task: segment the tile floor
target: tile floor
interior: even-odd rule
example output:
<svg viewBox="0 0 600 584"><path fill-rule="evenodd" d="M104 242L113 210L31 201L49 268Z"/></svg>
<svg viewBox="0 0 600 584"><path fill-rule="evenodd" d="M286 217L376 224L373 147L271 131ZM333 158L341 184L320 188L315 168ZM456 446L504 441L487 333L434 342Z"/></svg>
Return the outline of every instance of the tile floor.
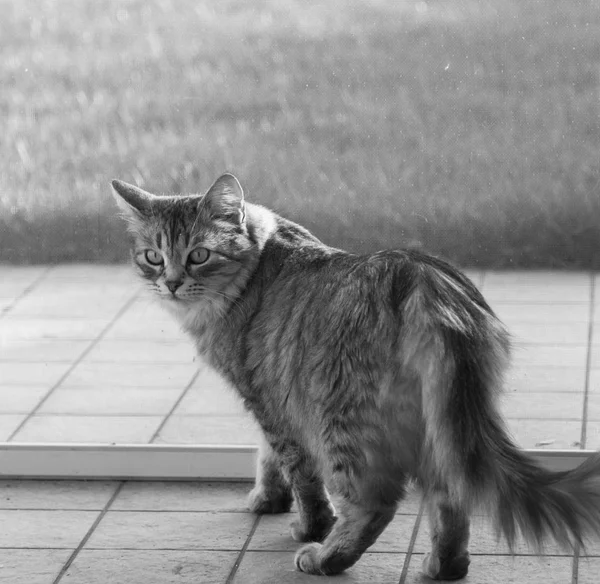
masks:
<svg viewBox="0 0 600 584"><path fill-rule="evenodd" d="M217 443L255 444L256 431L232 393L217 376L195 363L192 348L171 320L142 295L127 266L0 267L0 442ZM229 483L26 481L0 481L0 581L12 584L186 584L274 584L324 581L295 571L292 557L297 546L288 535L289 515L256 517L246 512L245 499L250 485ZM525 448L600 448L600 314L597 276L583 273L487 272L470 274L515 336L515 357L502 405L514 435ZM503 544L495 541L483 517L474 519L471 572L465 583L598 583L600 546L593 546L588 557L573 557L551 548L546 556L534 557L523 545L511 557ZM413 495L400 509L396 518L359 563L333 582L412 583L428 581L420 575L420 564L428 548L427 520L422 520L418 495Z"/></svg>
<svg viewBox="0 0 600 584"><path fill-rule="evenodd" d="M245 498L251 485L231 483L195 483L0 481L0 581L13 584L270 584L324 582L322 578L303 575L293 568L293 555L299 545L291 539L287 528L293 514L256 517L245 510ZM597 583L600 566L600 546L593 546L587 557L575 557L555 549L548 549L548 555L537 557L522 545L512 557L502 543L497 543L484 517L474 517L471 544L472 561L470 573L464 582L474 584L544 584ZM401 507L395 519L357 564L343 575L326 581L345 583L396 584L430 582L419 573L422 559L429 546L427 518L421 515L419 495L413 492Z"/></svg>
<svg viewBox="0 0 600 584"><path fill-rule="evenodd" d="M51 442L256 444L257 431L223 381L196 362L191 345L171 319L143 295L128 266L66 265L47 267L19 267L0 265L0 442ZM555 449L600 448L600 297L598 274L563 272L470 272L471 276L512 333L515 341L514 361L502 404L513 434L523 447Z"/></svg>

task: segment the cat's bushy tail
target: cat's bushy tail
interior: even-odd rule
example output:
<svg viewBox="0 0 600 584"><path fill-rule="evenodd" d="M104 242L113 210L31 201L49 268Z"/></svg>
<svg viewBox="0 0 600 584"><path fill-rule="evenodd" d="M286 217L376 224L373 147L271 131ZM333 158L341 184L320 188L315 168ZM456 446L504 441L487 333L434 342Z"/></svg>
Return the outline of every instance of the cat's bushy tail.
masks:
<svg viewBox="0 0 600 584"><path fill-rule="evenodd" d="M583 545L587 536L600 536L600 455L595 455L571 472L552 472L543 468L512 442L497 410L496 399L501 388L509 354L508 334L471 282L435 268L427 268L420 273L419 281L406 304L403 349L405 363L420 377L423 397L423 416L425 424L425 440L422 474L427 487L448 492L452 502L465 509L483 505L495 519L495 523L512 550L519 532L534 549L541 551L548 540L553 539L564 548L571 549L577 544Z"/></svg>

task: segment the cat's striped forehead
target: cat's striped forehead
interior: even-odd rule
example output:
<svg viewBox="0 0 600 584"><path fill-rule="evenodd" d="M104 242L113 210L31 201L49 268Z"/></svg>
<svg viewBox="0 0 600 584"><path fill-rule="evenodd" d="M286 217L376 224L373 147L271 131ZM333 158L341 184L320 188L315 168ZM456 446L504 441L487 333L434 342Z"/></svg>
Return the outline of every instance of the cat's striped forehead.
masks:
<svg viewBox="0 0 600 584"><path fill-rule="evenodd" d="M138 237L146 244L171 254L200 245L215 249L228 249L232 251L239 246L246 247L248 243L243 235L242 230L229 222L213 218L203 204L203 197L197 196L182 196L180 197L158 197L152 201L151 212L146 220L139 226ZM239 242L240 236L244 241Z"/></svg>
<svg viewBox="0 0 600 584"><path fill-rule="evenodd" d="M193 240L200 235L207 228L206 218L202 217L201 206L199 206L199 198L195 200L188 197L174 198L153 200L151 219L146 227L147 231L153 232L153 243L160 249L168 250L178 247L188 247L193 244Z"/></svg>

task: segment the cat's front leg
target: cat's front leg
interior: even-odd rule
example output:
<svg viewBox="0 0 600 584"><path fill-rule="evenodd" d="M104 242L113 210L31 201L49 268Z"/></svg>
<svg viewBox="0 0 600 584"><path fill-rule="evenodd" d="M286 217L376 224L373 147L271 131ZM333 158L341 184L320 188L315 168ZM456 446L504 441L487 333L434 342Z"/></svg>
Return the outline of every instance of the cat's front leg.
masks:
<svg viewBox="0 0 600 584"><path fill-rule="evenodd" d="M370 508L360 504L354 504L347 500L342 503L339 516L331 531L322 543L311 543L299 549L295 557L295 564L298 569L308 574L327 575L340 573L355 563L369 546L372 545L394 516L397 505L384 505Z"/></svg>
<svg viewBox="0 0 600 584"><path fill-rule="evenodd" d="M285 513L290 511L293 501L292 489L289 482L283 474L282 462L279 456L272 448L267 440L263 436L259 449L255 486L248 497L248 506L251 511L259 514L274 513Z"/></svg>
<svg viewBox="0 0 600 584"><path fill-rule="evenodd" d="M336 520L334 508L330 501L323 481L311 457L305 453L298 453L296 460L289 466L289 473L298 508L298 520L291 522L291 535L296 541L305 542L322 542L330 532Z"/></svg>

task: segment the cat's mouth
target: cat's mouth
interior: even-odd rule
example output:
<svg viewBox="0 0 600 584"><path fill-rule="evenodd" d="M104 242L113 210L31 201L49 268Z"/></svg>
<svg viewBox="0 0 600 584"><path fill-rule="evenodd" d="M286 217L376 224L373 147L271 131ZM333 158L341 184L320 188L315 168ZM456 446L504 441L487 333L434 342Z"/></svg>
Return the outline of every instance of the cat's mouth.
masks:
<svg viewBox="0 0 600 584"><path fill-rule="evenodd" d="M174 303L182 303L189 302L190 300L177 295L170 294L168 295L163 295L162 298L167 301Z"/></svg>
<svg viewBox="0 0 600 584"><path fill-rule="evenodd" d="M187 295L171 294L161 294L160 299L170 304L175 305L187 305L192 304L199 301L200 299L197 295L193 295L185 294Z"/></svg>

